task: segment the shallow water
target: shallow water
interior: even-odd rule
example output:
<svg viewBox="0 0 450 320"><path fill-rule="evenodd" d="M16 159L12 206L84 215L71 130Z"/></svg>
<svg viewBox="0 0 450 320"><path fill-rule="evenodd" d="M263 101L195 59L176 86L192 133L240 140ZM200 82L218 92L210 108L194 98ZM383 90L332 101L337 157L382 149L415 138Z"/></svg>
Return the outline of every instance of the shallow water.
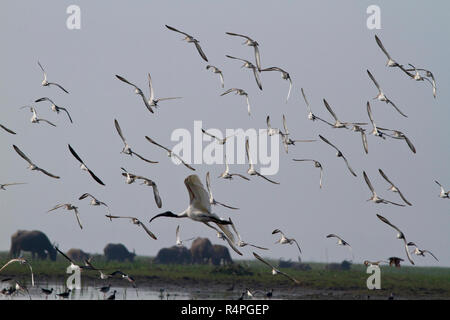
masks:
<svg viewBox="0 0 450 320"><path fill-rule="evenodd" d="M116 289L115 300L190 300L195 298L190 293L178 291L170 291L163 289L157 290L154 288L133 288L132 286L126 287L119 287L111 286L110 290L104 294L98 289L106 284L104 284L97 286L82 286L81 289L74 289L66 300L106 300ZM59 283L46 283L44 284L37 284L33 287L28 287L28 293L24 291L16 292L10 296L0 294L0 300L55 300L64 299L55 294L61 293L66 291L66 285ZM53 288L53 293L47 296L42 292L41 288L49 289ZM10 286L9 284L0 285L0 290Z"/></svg>

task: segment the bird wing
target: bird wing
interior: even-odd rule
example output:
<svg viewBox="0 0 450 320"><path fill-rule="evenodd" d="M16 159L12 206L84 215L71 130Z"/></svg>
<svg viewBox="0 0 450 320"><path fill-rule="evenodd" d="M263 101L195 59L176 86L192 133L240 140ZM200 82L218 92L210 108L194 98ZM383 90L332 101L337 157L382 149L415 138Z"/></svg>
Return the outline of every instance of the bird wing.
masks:
<svg viewBox="0 0 450 320"><path fill-rule="evenodd" d="M61 89L62 90L66 93L69 94L69 92L67 90L57 83L53 82L49 82L48 85L54 85Z"/></svg>
<svg viewBox="0 0 450 320"><path fill-rule="evenodd" d="M397 111L398 112L403 116L406 117L408 116L402 112L392 101L388 99L388 103L392 105Z"/></svg>
<svg viewBox="0 0 450 320"><path fill-rule="evenodd" d="M11 130L0 124L0 127L7 132L11 134L17 134L15 132Z"/></svg>
<svg viewBox="0 0 450 320"><path fill-rule="evenodd" d="M41 168L37 167L37 170L47 175L48 176L53 177L51 178L59 179L60 177L50 173L47 171Z"/></svg>
<svg viewBox="0 0 450 320"><path fill-rule="evenodd" d="M197 50L200 55L203 59L204 60L207 62L208 62L208 60L200 45L198 41L196 41L194 42Z"/></svg>
<svg viewBox="0 0 450 320"><path fill-rule="evenodd" d="M141 221L137 219L137 222L138 220L140 226L142 226L142 227L149 236L155 240L157 240L157 237L144 225Z"/></svg>
<svg viewBox="0 0 450 320"><path fill-rule="evenodd" d="M341 151L329 141L325 138L319 134L320 139L331 146L339 152Z"/></svg>
<svg viewBox="0 0 450 320"><path fill-rule="evenodd" d="M273 269L277 269L275 267L268 262L264 260L264 259L254 252L253 253L254 257L268 266Z"/></svg>
<svg viewBox="0 0 450 320"><path fill-rule="evenodd" d="M285 134L287 135L289 134L286 121L285 115L283 113L282 117L284 130L285 130Z"/></svg>
<svg viewBox="0 0 450 320"><path fill-rule="evenodd" d="M80 220L79 213L77 209L74 209L74 211L78 224L80 227L80 229L82 229L82 225Z"/></svg>
<svg viewBox="0 0 450 320"><path fill-rule="evenodd" d="M368 115L373 127L375 128L376 127L374 122L373 117L371 110L370 104L371 103L367 102L367 111Z"/></svg>
<svg viewBox="0 0 450 320"><path fill-rule="evenodd" d="M342 157L346 164L349 170L352 174L352 175L356 177L357 175L353 170L349 164L349 163L345 156L343 154Z"/></svg>
<svg viewBox="0 0 450 320"><path fill-rule="evenodd" d="M172 153L172 157L173 156L182 162L182 164L191 170L195 171L196 169L194 168L183 160L180 156L174 153Z"/></svg>
<svg viewBox="0 0 450 320"><path fill-rule="evenodd" d="M427 250L423 250L423 253L428 253L437 261L439 261L437 258L431 251Z"/></svg>
<svg viewBox="0 0 450 320"><path fill-rule="evenodd" d="M365 181L372 193L373 194L375 195L376 194L374 189L366 173L365 172L364 170L363 173L363 174Z"/></svg>
<svg viewBox="0 0 450 320"><path fill-rule="evenodd" d="M227 208L235 210L237 210L240 208L233 207L220 202L216 200L216 202L215 200L216 204L220 205Z"/></svg>
<svg viewBox="0 0 450 320"><path fill-rule="evenodd" d="M281 183L272 180L263 175L256 171L255 170L256 174L257 175L263 178L269 182L273 183L274 184L279 184Z"/></svg>
<svg viewBox="0 0 450 320"><path fill-rule="evenodd" d="M44 80L48 79L47 78L46 72L45 71L43 67L38 60L38 64L43 73L44 77Z"/></svg>
<svg viewBox="0 0 450 320"><path fill-rule="evenodd" d="M227 55L225 56L231 59L234 59L242 61L247 63L251 63L249 61L241 58L234 57L234 56Z"/></svg>
<svg viewBox="0 0 450 320"><path fill-rule="evenodd" d="M389 220L382 216L378 214L377 213L377 217L383 222L387 224L396 230L400 233L403 234L403 232L397 227L391 223L390 222Z"/></svg>
<svg viewBox="0 0 450 320"><path fill-rule="evenodd" d="M262 84L259 76L258 71L256 67L251 68L253 69L254 76L257 84L260 89L261 91L262 89Z"/></svg>
<svg viewBox="0 0 450 320"><path fill-rule="evenodd" d="M95 199L92 195L88 193L86 193L82 194L79 198L79 200L82 200L86 198L86 197L90 197L94 199Z"/></svg>
<svg viewBox="0 0 450 320"><path fill-rule="evenodd" d="M202 132L207 135L213 138L214 139L221 141L219 140L221 139L219 139L215 136L209 133L203 129L201 129Z"/></svg>
<svg viewBox="0 0 450 320"><path fill-rule="evenodd" d="M364 149L366 154L368 154L368 144L367 137L365 133L365 131L361 131L362 141Z"/></svg>
<svg viewBox="0 0 450 320"><path fill-rule="evenodd" d="M170 153L172 152L171 150L159 144L149 137L147 136L144 137L151 143L156 145Z"/></svg>
<svg viewBox="0 0 450 320"><path fill-rule="evenodd" d="M148 81L149 87L150 97L150 101L153 101L155 97L154 94L154 90L152 84L152 80L149 72L148 75Z"/></svg>
<svg viewBox="0 0 450 320"><path fill-rule="evenodd" d="M445 193L445 190L441 184L436 180L435 179L435 183L439 185L442 193Z"/></svg>
<svg viewBox="0 0 450 320"><path fill-rule="evenodd" d="M231 88L229 89L220 95L222 96L232 92L235 91L240 90L237 88Z"/></svg>
<svg viewBox="0 0 450 320"><path fill-rule="evenodd" d="M260 69L261 71L261 61L260 56L259 49L258 45L255 45L254 47L255 59L256 65L259 71Z"/></svg>
<svg viewBox="0 0 450 320"><path fill-rule="evenodd" d="M166 25L165 24L166 28L168 28L170 30L180 33L188 37L192 38L192 36L184 32L178 30L170 26Z"/></svg>
<svg viewBox="0 0 450 320"><path fill-rule="evenodd" d="M291 93L292 85L293 85L292 82L291 78L288 78L289 82L289 88L286 100L286 104L289 98Z"/></svg>
<svg viewBox="0 0 450 320"><path fill-rule="evenodd" d="M301 91L305 102L308 110L310 112L312 112L308 101L304 92L303 88L301 88Z"/></svg>
<svg viewBox="0 0 450 320"><path fill-rule="evenodd" d="M379 169L379 172L382 177L390 184L395 187L395 186L389 179L381 169Z"/></svg>
<svg viewBox="0 0 450 320"><path fill-rule="evenodd" d="M70 145L69 143L68 145L69 149L72 155L82 164L84 164L83 160L81 159L75 151Z"/></svg>
<svg viewBox="0 0 450 320"><path fill-rule="evenodd" d="M213 199L214 198L211 191L210 184L210 175L209 170L206 175L206 182L207 190L209 194L210 199Z"/></svg>
<svg viewBox="0 0 450 320"><path fill-rule="evenodd" d="M383 45L381 41L378 37L379 36L375 35L375 39L377 43L380 48L385 54L388 58L388 59L392 59L391 58L387 51Z"/></svg>
<svg viewBox="0 0 450 320"><path fill-rule="evenodd" d="M237 36L245 38L253 42L254 42L251 38L245 35L234 33L230 32L226 32L226 34L233 36Z"/></svg>
<svg viewBox="0 0 450 320"><path fill-rule="evenodd" d="M333 111L328 103L324 98L323 101L326 108L336 121L339 121L336 115Z"/></svg>
<svg viewBox="0 0 450 320"><path fill-rule="evenodd" d="M127 145L127 143L124 137L120 126L117 120L115 118L114 121L115 127L124 144Z"/></svg>
<svg viewBox="0 0 450 320"><path fill-rule="evenodd" d="M130 82L123 77L118 75L115 75L118 79L134 87L134 88L139 90L140 91L142 90L134 84Z"/></svg>
<svg viewBox="0 0 450 320"><path fill-rule="evenodd" d="M156 161L149 160L143 157L137 153L133 151L130 152L135 155L142 160L149 163L158 163L160 162Z"/></svg>
<svg viewBox="0 0 450 320"><path fill-rule="evenodd" d="M67 115L71 123L73 123L73 121L67 109L63 107L58 107L58 109L63 110Z"/></svg>
<svg viewBox="0 0 450 320"><path fill-rule="evenodd" d="M408 137L404 135L404 138L408 146L413 153L416 153L416 150L414 146Z"/></svg>
<svg viewBox="0 0 450 320"><path fill-rule="evenodd" d="M56 245L54 248L64 257L70 262L75 265L75 263L64 253L60 250L59 249Z"/></svg>
<svg viewBox="0 0 450 320"><path fill-rule="evenodd" d="M104 186L106 185L94 174L94 172L89 169L88 170L88 171L92 178L98 183Z"/></svg>
<svg viewBox="0 0 450 320"><path fill-rule="evenodd" d="M25 160L31 165L34 165L30 159L15 145L13 145L14 150Z"/></svg>
<svg viewBox="0 0 450 320"><path fill-rule="evenodd" d="M285 72L285 71L278 67L268 67L270 68L261 69L261 73L263 71L274 71Z"/></svg>
<svg viewBox="0 0 450 320"><path fill-rule="evenodd" d="M377 87L380 92L381 92L381 89L378 83L368 69L367 72L369 76L374 83L376 87Z"/></svg>
<svg viewBox="0 0 450 320"><path fill-rule="evenodd" d="M162 202L161 198L159 194L159 191L155 182L154 184L153 182L152 186L154 198L156 205L157 203L158 208L161 208L162 206Z"/></svg>

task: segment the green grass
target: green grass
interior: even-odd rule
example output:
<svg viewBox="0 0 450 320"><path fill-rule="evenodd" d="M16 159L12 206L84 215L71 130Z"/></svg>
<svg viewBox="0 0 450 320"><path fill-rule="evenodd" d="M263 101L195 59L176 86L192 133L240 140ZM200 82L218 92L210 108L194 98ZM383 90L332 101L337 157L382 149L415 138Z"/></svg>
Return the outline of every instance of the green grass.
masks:
<svg viewBox="0 0 450 320"><path fill-rule="evenodd" d="M210 265L164 265L152 263L153 258L137 256L133 263L127 262L106 262L101 255L92 257L94 266L103 269L105 273L120 270L133 276L137 281L152 284L173 284L184 286L228 285L233 283L254 288L289 288L293 286L292 282L281 276L272 276L269 268L256 260L247 261L241 260L236 262L234 267L217 267ZM407 297L425 298L429 297L450 299L450 268L428 267L404 267L398 268L383 266L381 270L381 291L370 291L370 295L385 294L392 292ZM362 265L352 265L351 269L346 271L338 270L327 270L325 263L307 263L311 268L308 272L292 268L282 268L281 270L301 281L301 285L295 288L315 290L324 290L332 292L342 292L357 295L367 295L369 291L366 286L366 281L369 276L366 272L366 267ZM67 278L66 269L69 263L60 255L55 262L48 260L32 260L28 255L24 255L32 264L35 275L36 281L49 280L63 280ZM2 271L0 279L9 276L21 277L26 281L30 272L27 267L19 264L12 264ZM98 278L98 272L92 271L83 271L83 277L92 280ZM0 265L9 261L8 254L0 251ZM274 265L278 265L278 261L271 261ZM232 272L237 270L238 274Z"/></svg>

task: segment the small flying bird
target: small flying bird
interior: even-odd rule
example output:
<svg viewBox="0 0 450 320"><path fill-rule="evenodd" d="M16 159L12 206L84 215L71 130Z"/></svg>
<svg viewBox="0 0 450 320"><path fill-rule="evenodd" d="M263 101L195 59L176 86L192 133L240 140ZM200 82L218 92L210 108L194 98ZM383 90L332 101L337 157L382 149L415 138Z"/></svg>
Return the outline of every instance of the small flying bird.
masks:
<svg viewBox="0 0 450 320"><path fill-rule="evenodd" d="M416 69L415 67L410 64L413 68L414 69L406 69L407 73L409 71L415 71L415 75L414 75L413 79L417 80L421 78L423 79L423 75L422 77L419 73L418 75L418 71L422 71L425 72L426 80L430 82L430 80L427 78L431 78L431 81L432 86L433 90L433 95L435 99L436 97L436 82L434 76L432 72L428 70L419 68ZM409 73L407 74L411 76Z"/></svg>
<svg viewBox="0 0 450 320"><path fill-rule="evenodd" d="M204 133L204 134L209 136L216 140L220 145L224 145L228 139L235 136L236 134L231 135L226 137L222 139L217 137L216 136L209 133L203 129L201 129L202 133Z"/></svg>
<svg viewBox="0 0 450 320"><path fill-rule="evenodd" d="M235 240L233 235L227 226L227 225L232 224L230 221L222 219L214 213L212 212L209 200L209 195L205 189L200 179L197 175L191 175L184 179L184 183L188 191L189 197L189 207L180 213L176 214L170 211L159 214L150 219L150 223L155 219L159 217L184 218L189 218L194 221L202 222L203 223L217 232L221 232L218 229L208 223L214 223L225 233L227 242L234 251L240 255L242 254L234 245Z"/></svg>
<svg viewBox="0 0 450 320"><path fill-rule="evenodd" d="M270 122L270 116L267 116L266 121L267 128L267 132L268 136L272 136L278 134L280 134L280 129L276 128L272 128Z"/></svg>
<svg viewBox="0 0 450 320"><path fill-rule="evenodd" d="M80 166L81 170L88 171L92 178L98 183L104 186L105 186L105 184L85 165L83 161L78 155L73 148L69 144L68 146L71 153L80 163Z"/></svg>
<svg viewBox="0 0 450 320"><path fill-rule="evenodd" d="M27 167L31 170L34 170L39 171L45 174L50 177L57 179L61 178L60 177L52 174L41 168L40 168L33 163L17 146L13 145L14 150L19 154L19 156L29 163L29 167Z"/></svg>
<svg viewBox="0 0 450 320"><path fill-rule="evenodd" d="M138 176L135 178L144 181L140 184L152 187L155 203L156 203L158 208L161 208L162 206L162 201L156 184L153 180L140 176Z"/></svg>
<svg viewBox="0 0 450 320"><path fill-rule="evenodd" d="M184 32L178 30L170 26L166 25L165 25L168 29L182 34L186 37L185 38L181 39L189 43L194 43L198 52L203 59L207 62L208 62L208 60L205 54L200 46L199 41L192 36Z"/></svg>
<svg viewBox="0 0 450 320"><path fill-rule="evenodd" d="M185 166L191 170L195 171L195 169L184 161L180 156L174 153L173 152L172 150L165 147L159 144L152 139L147 136L144 137L151 143L167 151L168 155L168 157L173 157L177 159Z"/></svg>
<svg viewBox="0 0 450 320"><path fill-rule="evenodd" d="M337 238L338 240L337 244L340 245L345 246L349 246L347 247L351 248L350 244L340 237L338 235L334 234L329 234L325 237L328 238Z"/></svg>
<svg viewBox="0 0 450 320"><path fill-rule="evenodd" d="M405 250L407 254L408 259L410 262L410 263L414 265L414 262L411 257L410 252L409 252L407 243L408 243L404 234L400 229L389 222L389 220L382 216L378 214L377 213L377 217L383 222L387 224L393 228L398 232L397 237L397 239L399 239L403 240L405 246Z"/></svg>
<svg viewBox="0 0 450 320"><path fill-rule="evenodd" d="M248 138L247 140L246 138L246 152L247 158L249 162L249 168L247 172L248 174L252 176L255 175L260 177L274 184L281 184L278 182L274 182L276 181L271 180L257 171L256 170L250 157L249 144Z"/></svg>
<svg viewBox="0 0 450 320"><path fill-rule="evenodd" d="M387 136L391 138L401 140L405 140L405 141L410 149L413 153L416 153L416 150L410 139L402 132L398 130L394 130L382 128L378 128L379 130L384 131L390 132L390 134L384 133Z"/></svg>
<svg viewBox="0 0 450 320"><path fill-rule="evenodd" d="M331 123L318 117L314 114L312 112L311 108L304 92L303 88L301 88L301 90L304 100L305 101L308 112L308 119L313 121L318 120L319 120L331 126L334 126Z"/></svg>
<svg viewBox="0 0 450 320"><path fill-rule="evenodd" d="M35 103L38 103L43 101L47 101L51 103L51 110L59 114L61 110L65 112L67 115L71 123L73 123L72 119L67 109L62 107L57 106L51 99L47 97L45 97L35 100Z"/></svg>
<svg viewBox="0 0 450 320"><path fill-rule="evenodd" d="M43 85L41 86L49 86L54 85L61 89L62 90L66 93L69 94L69 92L60 85L58 83L50 82L47 81L47 76L46 72L38 60L38 64L42 71L44 76L44 78L41 84Z"/></svg>
<svg viewBox="0 0 450 320"><path fill-rule="evenodd" d="M386 66L391 67L398 67L402 69L403 69L402 65L398 64L397 62L393 60L383 45L380 39L379 39L377 35L375 35L375 39L377 43L380 48L384 53L387 56L388 60L386 64Z"/></svg>
<svg viewBox="0 0 450 320"><path fill-rule="evenodd" d="M222 88L224 88L224 79L222 71L218 68L214 66L210 65L207 65L206 68L207 70L211 69L213 73L218 74L219 74L220 79Z"/></svg>
<svg viewBox="0 0 450 320"><path fill-rule="evenodd" d="M367 123L348 122L342 122L338 119L336 115L333 111L328 103L324 98L323 101L326 108L335 120L335 123L331 126L334 128L347 128L348 125L356 125L360 126L363 125L367 125Z"/></svg>
<svg viewBox="0 0 450 320"><path fill-rule="evenodd" d="M389 262L384 260L372 261L366 260L362 263L367 266L373 265L378 266L383 263L389 263Z"/></svg>
<svg viewBox="0 0 450 320"><path fill-rule="evenodd" d="M427 253L431 255L436 261L440 261L437 258L431 251L427 250L423 250L419 249L417 245L413 242L410 242L406 245L409 246L414 246L415 248L412 252L411 250L411 254L414 254L418 256L423 256L424 258L426 253Z"/></svg>
<svg viewBox="0 0 450 320"><path fill-rule="evenodd" d="M0 190L6 190L5 187L9 186L18 185L22 185L27 183L7 183L5 184L0 184Z"/></svg>
<svg viewBox="0 0 450 320"><path fill-rule="evenodd" d="M142 223L139 219L135 217L125 216L118 216L106 215L107 218L112 219L124 218L125 219L130 219L132 223L138 226L141 226L149 236L155 240L157 240L157 237Z"/></svg>
<svg viewBox="0 0 450 320"><path fill-rule="evenodd" d="M251 63L250 61L232 56L228 55L226 55L226 57L244 62L244 64L240 67L242 68L246 67L244 68L252 69L257 85L258 86L260 90L262 90L262 86L261 81L259 77L259 71L256 66Z"/></svg>
<svg viewBox="0 0 450 320"><path fill-rule="evenodd" d="M153 161L146 159L140 155L134 152L128 144L123 134L120 126L117 120L115 118L114 121L115 127L124 144L124 147L121 152L122 153L132 156L135 155L142 160L149 163L158 163L158 161Z"/></svg>
<svg viewBox="0 0 450 320"><path fill-rule="evenodd" d="M45 119L41 118L40 119L37 115L36 109L34 107L30 106L24 106L20 108L22 109L25 108L29 108L30 110L33 114L30 120L31 123L39 123L42 121L54 127L56 127L56 125L49 121Z"/></svg>
<svg viewBox="0 0 450 320"><path fill-rule="evenodd" d="M379 168L379 172L382 177L391 185L389 189L387 189L393 192L398 193L400 197L401 197L404 202L410 206L412 206L412 204L408 201L406 199L401 192L398 187L395 186L389 179L384 172L380 169Z"/></svg>
<svg viewBox="0 0 450 320"><path fill-rule="evenodd" d="M370 78L378 89L378 95L372 99L376 99L380 101L384 101L387 104L391 104L402 116L407 117L393 102L386 97L378 83L370 72L368 69L367 72Z"/></svg>
<svg viewBox="0 0 450 320"><path fill-rule="evenodd" d="M81 270L92 270L99 271L99 269L93 267L91 263L86 258L85 263L85 265L80 265L76 263L69 257L63 252L60 250L58 246L54 246L55 250L61 254L64 258L70 262L70 267L76 269L74 268L78 268Z"/></svg>
<svg viewBox="0 0 450 320"><path fill-rule="evenodd" d="M322 187L322 182L323 172L323 168L320 162L317 161L312 159L293 159L293 161L297 161L301 162L304 161L313 162L315 168L319 168L320 170L320 179L319 184L321 189Z"/></svg>
<svg viewBox="0 0 450 320"><path fill-rule="evenodd" d="M0 128L1 128L7 132L11 134L15 134L13 135L17 134L13 131L9 129L1 124L0 123Z"/></svg>
<svg viewBox="0 0 450 320"><path fill-rule="evenodd" d="M243 89L236 88L232 88L230 89L229 89L220 95L221 96L223 96L234 91L237 93L234 93L238 95L245 96L246 98L246 99L248 110L248 115L250 116L251 114L250 109L250 105L248 95Z"/></svg>
<svg viewBox="0 0 450 320"><path fill-rule="evenodd" d="M295 145L296 142L314 142L317 140L294 140L289 137L290 134L287 127L286 118L284 114L282 116L283 122L284 132L280 132L283 144L285 148L286 153L288 153L288 149L289 145Z"/></svg>
<svg viewBox="0 0 450 320"><path fill-rule="evenodd" d="M270 249L254 245L243 241L234 224L233 222L231 225L234 231L238 237L238 242L235 244L240 247L251 246L258 249L264 250L268 250ZM231 217L229 220L231 221Z"/></svg>
<svg viewBox="0 0 450 320"><path fill-rule="evenodd" d="M57 205L53 208L46 212L50 212L60 208L63 208L69 211L72 210L74 211L78 224L81 230L82 228L82 226L80 220L78 209L79 208L69 203L65 203L67 204L59 204Z"/></svg>
<svg viewBox="0 0 450 320"><path fill-rule="evenodd" d="M439 197L441 198L445 198L449 199L450 197L450 190L446 192L442 185L436 180L435 179L435 183L438 184L440 188L440 192Z"/></svg>
<svg viewBox="0 0 450 320"><path fill-rule="evenodd" d="M126 177L126 183L129 184L130 184L135 182L137 178L137 176L133 174L128 172L125 168L121 167L121 170L125 171L121 174Z"/></svg>
<svg viewBox="0 0 450 320"><path fill-rule="evenodd" d="M253 254L255 257L255 258L259 260L271 268L272 268L272 273L273 275L280 274L286 277L297 284L300 284L300 282L294 278L283 272L279 270L269 263L263 259L257 254L254 251Z"/></svg>
<svg viewBox="0 0 450 320"><path fill-rule="evenodd" d="M119 75L115 75L116 77L117 78L123 82L124 82L134 87L135 89L135 93L138 95L140 95L147 109L152 113L154 113L154 112L147 99L143 92L140 88L123 77Z"/></svg>
<svg viewBox="0 0 450 320"><path fill-rule="evenodd" d="M32 267L30 263L25 259L21 257L17 258L15 258L10 260L4 265L0 268L0 272L6 268L9 265L13 263L18 263L22 265L27 265L30 270L31 276L31 280L33 288L34 286L34 276Z"/></svg>
<svg viewBox="0 0 450 320"><path fill-rule="evenodd" d="M254 47L255 59L256 65L258 69L258 71L261 71L261 62L259 50L259 46L258 42L254 40L247 36L240 34L230 32L226 32L228 35L241 37L246 39L246 41L242 44L245 45Z"/></svg>
<svg viewBox="0 0 450 320"><path fill-rule="evenodd" d="M245 180L250 181L250 179L240 174L236 173L230 173L229 170L229 166L226 159L226 154L224 157L224 160L226 167L225 171L220 175L219 174L218 178L228 179L231 181L233 178L233 176L237 176Z"/></svg>
<svg viewBox="0 0 450 320"><path fill-rule="evenodd" d="M180 234L180 226L178 225L176 229L176 245L178 246L182 246L183 244L183 242L191 241L192 240L196 238L194 237L188 239L182 240L181 241Z"/></svg>
<svg viewBox="0 0 450 320"><path fill-rule="evenodd" d="M277 243L284 244L288 244L293 245L291 244L295 243L298 249L300 254L302 253L300 247L298 243L294 238L290 238L286 237L284 233L279 229L274 229L276 230L273 230L272 234L276 234L280 233L281 234L281 238L276 241L275 244Z"/></svg>
<svg viewBox="0 0 450 320"><path fill-rule="evenodd" d="M393 265L398 268L402 267L400 266L402 265L400 265L402 261L403 261L405 260L398 257L390 257L388 258L389 262L389 266L393 266Z"/></svg>
<svg viewBox="0 0 450 320"><path fill-rule="evenodd" d="M375 191L365 171L363 171L363 174L365 181L369 188L372 193L372 197L366 201L371 201L375 203L391 204L404 207L406 205L400 204L383 199L379 197L378 196Z"/></svg>
<svg viewBox="0 0 450 320"><path fill-rule="evenodd" d="M342 158L345 162L347 166L347 167L352 175L356 177L357 176L356 174L350 166L346 158L340 150L325 138L323 136L319 135L320 139L331 146L337 151L336 156L338 157L342 157Z"/></svg>
<svg viewBox="0 0 450 320"><path fill-rule="evenodd" d="M82 200L88 197L91 198L90 205L94 206L98 206L102 205L108 208L109 208L107 204L97 199L92 195L88 193L83 193L79 198L79 200Z"/></svg>
<svg viewBox="0 0 450 320"><path fill-rule="evenodd" d="M206 175L206 184L209 196L209 201L211 205L220 205L227 208L237 210L238 208L227 205L220 202L216 200L213 196L211 189L210 175L209 170Z"/></svg>
<svg viewBox="0 0 450 320"><path fill-rule="evenodd" d="M267 68L260 70L261 72L268 71L277 71L281 73L281 77L284 81L285 80L289 81L289 88L286 100L286 104L287 103L291 93L292 85L292 80L288 72L278 67L271 67Z"/></svg>
<svg viewBox="0 0 450 320"><path fill-rule="evenodd" d="M133 277L127 274L126 274L119 270L117 270L110 274L111 277L114 277L116 275L120 275L122 279L127 280L134 288L136 287L135 280Z"/></svg>
<svg viewBox="0 0 450 320"><path fill-rule="evenodd" d="M148 75L148 81L149 85L150 97L148 101L148 103L151 107L155 107L156 109L159 105L157 104L161 101L179 99L183 98L181 97L173 97L159 98L155 98L155 96L151 77L149 72Z"/></svg>
<svg viewBox="0 0 450 320"><path fill-rule="evenodd" d="M370 121L372 125L372 129L371 134L379 137L383 139L386 139L383 132L379 130L378 129L373 119L373 117L370 104L367 100L367 111Z"/></svg>

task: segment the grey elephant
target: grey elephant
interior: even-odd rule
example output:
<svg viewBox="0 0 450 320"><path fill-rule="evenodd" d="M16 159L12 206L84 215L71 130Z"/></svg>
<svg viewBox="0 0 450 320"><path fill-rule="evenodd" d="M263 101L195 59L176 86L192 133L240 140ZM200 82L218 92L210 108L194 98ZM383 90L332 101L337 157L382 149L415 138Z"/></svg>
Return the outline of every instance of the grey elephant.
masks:
<svg viewBox="0 0 450 320"><path fill-rule="evenodd" d="M169 248L162 248L158 253L154 261L155 263L166 264L190 264L192 261L192 256L190 251L186 247L182 246L173 246Z"/></svg>
<svg viewBox="0 0 450 320"><path fill-rule="evenodd" d="M212 264L217 265L226 264L230 264L234 263L230 255L228 248L222 245L214 245L212 246L213 252L212 258L211 260Z"/></svg>
<svg viewBox="0 0 450 320"><path fill-rule="evenodd" d="M19 230L11 236L10 257L16 257L20 255L22 251L31 252L33 260L36 256L40 259L45 259L49 256L51 260L56 261L56 251L54 247L48 238L43 232L35 230L31 231L25 230Z"/></svg>
<svg viewBox="0 0 450 320"><path fill-rule="evenodd" d="M190 249L192 257L192 262L202 264L210 262L213 256L213 247L209 239L205 238L196 238L193 242Z"/></svg>
<svg viewBox="0 0 450 320"><path fill-rule="evenodd" d="M106 258L107 261L116 260L122 262L126 260L133 262L136 255L133 251L133 253L129 252L127 248L122 244L112 244L110 243L105 246L104 250L104 254Z"/></svg>
<svg viewBox="0 0 450 320"><path fill-rule="evenodd" d="M89 259L90 255L87 253L86 253L80 249L72 248L73 249L69 249L66 253L67 256L74 261L83 262L88 259Z"/></svg>

